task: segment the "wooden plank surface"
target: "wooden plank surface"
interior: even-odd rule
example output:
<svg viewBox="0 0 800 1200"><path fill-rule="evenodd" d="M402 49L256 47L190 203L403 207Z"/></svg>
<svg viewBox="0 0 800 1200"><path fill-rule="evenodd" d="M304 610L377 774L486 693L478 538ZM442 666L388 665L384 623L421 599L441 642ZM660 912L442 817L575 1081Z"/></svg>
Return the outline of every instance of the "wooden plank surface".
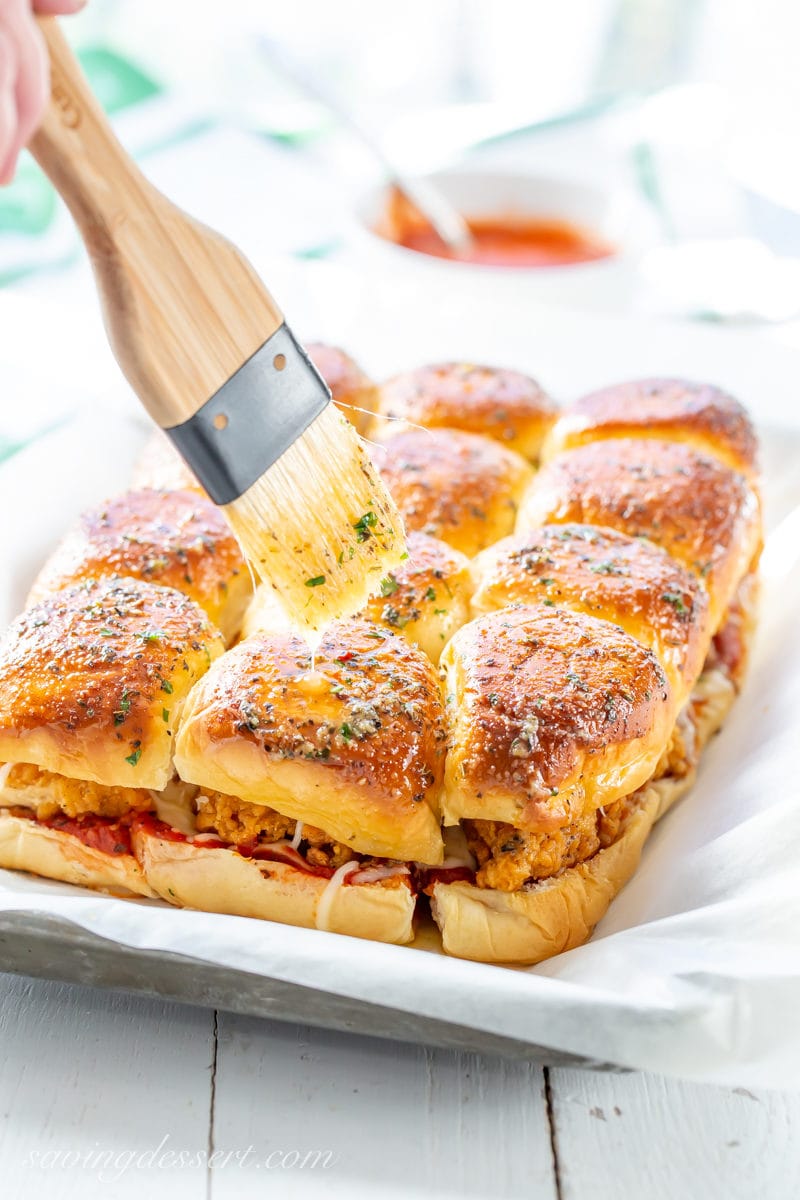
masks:
<svg viewBox="0 0 800 1200"><path fill-rule="evenodd" d="M211 1200L247 1200L252 1196L275 1195L288 1200L316 1200L323 1197L373 1200L377 1197L492 1197L496 1200L555 1200L556 1193L541 1068L495 1060L220 1014L213 1133L214 1147L253 1144L254 1162L250 1170L213 1172ZM278 1152L332 1152L332 1165L282 1170ZM272 1170L262 1167L271 1153L275 1154Z"/></svg>
<svg viewBox="0 0 800 1200"><path fill-rule="evenodd" d="M0 979L0 1195L9 1199L52 1197L62 1200L169 1198L173 1200L205 1200L208 1184L204 1162L196 1167L170 1167L167 1150L207 1151L213 1050L213 1012L85 988L4 975ZM153 1163L139 1157L152 1153Z"/></svg>
<svg viewBox="0 0 800 1200"><path fill-rule="evenodd" d="M800 1095L691 1084L645 1074L601 1075L571 1070L553 1070L548 1078L561 1200L696 1200L793 1200L800 1195Z"/></svg>
<svg viewBox="0 0 800 1200"><path fill-rule="evenodd" d="M724 1089L677 1082L649 1075L618 1075L539 1068L466 1054L438 1051L156 1002L83 988L0 975L0 1197L53 1200L241 1200L272 1195L284 1200L489 1198L501 1200L738 1200L794 1200L800 1193L800 1096L740 1088ZM167 1156L181 1152L193 1159L180 1167ZM104 1152L114 1157L110 1165L96 1158ZM64 1166L67 1154L82 1160Z"/></svg>

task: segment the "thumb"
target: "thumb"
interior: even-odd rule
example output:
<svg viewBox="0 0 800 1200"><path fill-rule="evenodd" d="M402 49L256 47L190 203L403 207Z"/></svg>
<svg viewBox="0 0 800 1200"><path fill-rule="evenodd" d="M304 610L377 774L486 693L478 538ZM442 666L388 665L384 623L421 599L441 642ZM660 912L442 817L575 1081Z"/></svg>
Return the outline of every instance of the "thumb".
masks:
<svg viewBox="0 0 800 1200"><path fill-rule="evenodd" d="M72 14L82 9L86 5L86 0L33 0L33 8L35 12L41 15L65 15Z"/></svg>
<svg viewBox="0 0 800 1200"><path fill-rule="evenodd" d="M9 183L13 177L18 151L16 140L18 122L16 100L17 66L17 56L16 45L4 29L0 28L0 186Z"/></svg>

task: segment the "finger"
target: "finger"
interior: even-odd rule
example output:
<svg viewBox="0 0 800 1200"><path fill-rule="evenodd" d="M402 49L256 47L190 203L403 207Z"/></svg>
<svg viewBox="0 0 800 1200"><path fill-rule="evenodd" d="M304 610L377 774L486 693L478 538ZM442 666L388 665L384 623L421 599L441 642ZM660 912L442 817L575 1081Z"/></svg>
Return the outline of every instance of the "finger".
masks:
<svg viewBox="0 0 800 1200"><path fill-rule="evenodd" d="M18 152L16 143L17 123L16 86L17 82L17 56L16 43L4 29L0 29L0 185L6 184L13 178Z"/></svg>
<svg viewBox="0 0 800 1200"><path fill-rule="evenodd" d="M34 0L33 7L34 11L42 15L68 15L77 12L85 6L86 0Z"/></svg>
<svg viewBox="0 0 800 1200"><path fill-rule="evenodd" d="M16 42L18 59L16 90L18 125L16 141L18 150L26 145L39 123L49 95L49 65L43 38L33 22L28 18L22 25L11 27L10 31Z"/></svg>

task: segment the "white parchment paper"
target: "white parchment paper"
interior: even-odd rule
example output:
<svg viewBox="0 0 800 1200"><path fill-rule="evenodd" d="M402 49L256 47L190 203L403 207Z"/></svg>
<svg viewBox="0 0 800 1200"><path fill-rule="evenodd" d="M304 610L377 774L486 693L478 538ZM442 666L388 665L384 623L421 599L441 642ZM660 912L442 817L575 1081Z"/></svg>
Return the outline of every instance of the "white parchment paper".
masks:
<svg viewBox="0 0 800 1200"><path fill-rule="evenodd" d="M761 379L771 396L764 442L770 521L779 526L766 555L762 620L747 684L721 734L707 749L696 788L659 825L646 846L640 870L614 904L589 944L532 969L507 969L458 961L436 954L234 917L176 910L156 903L122 901L0 870L0 909L51 914L128 946L164 950L521 1039L599 1060L693 1079L769 1087L795 1087L800 1079L800 790L797 765L800 700L800 521L785 516L800 499L797 417L785 398L786 429L776 433L776 392L793 399L800 372L793 358L758 349L764 368L743 391L758 413L755 381ZM102 422L86 413L5 464L0 474L0 623L14 615L39 560L82 504L121 488L142 435L142 425L120 413ZM704 350L690 349L694 373L734 386L735 358L713 339ZM569 336L585 335L585 326L560 322L558 339L498 359L525 367L527 358L549 353L556 371ZM680 369L681 338L662 332L651 347L654 369ZM616 347L605 338L602 355L619 354L620 367L594 374L597 385L645 370L626 370L621 360L631 332L619 327ZM413 363L429 356L428 347L402 359ZM786 366L794 363L794 378L786 379Z"/></svg>

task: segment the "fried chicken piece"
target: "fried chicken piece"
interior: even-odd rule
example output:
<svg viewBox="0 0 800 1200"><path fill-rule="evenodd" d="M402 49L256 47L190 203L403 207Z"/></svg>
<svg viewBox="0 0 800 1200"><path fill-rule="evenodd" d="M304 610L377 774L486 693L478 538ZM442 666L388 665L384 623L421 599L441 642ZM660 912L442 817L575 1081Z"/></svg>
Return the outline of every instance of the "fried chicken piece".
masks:
<svg viewBox="0 0 800 1200"><path fill-rule="evenodd" d="M203 794L197 798L197 827L200 832L215 832L222 841L237 845L262 842L266 844L295 836L296 821L268 807L246 802L232 796L212 792ZM303 825L299 849L310 865L336 868L357 856L347 845L334 841L327 832L310 825Z"/></svg>
<svg viewBox="0 0 800 1200"><path fill-rule="evenodd" d="M268 807L246 802L235 797L215 792L201 794L196 801L197 811L196 824L200 832L215 832L222 841L234 844L254 843L259 841L274 842L286 837L292 838L296 822Z"/></svg>
<svg viewBox="0 0 800 1200"><path fill-rule="evenodd" d="M354 851L344 844L331 840L330 835L313 826L304 825L300 844L302 849L305 843L308 847L304 852L304 856L311 865L332 867L336 868L357 857Z"/></svg>
<svg viewBox="0 0 800 1200"><path fill-rule="evenodd" d="M621 799L613 805L598 810L597 817L597 832L600 850L605 849L618 840L628 820L640 806L643 795L647 790L647 784L643 788Z"/></svg>
<svg viewBox="0 0 800 1200"><path fill-rule="evenodd" d="M71 778L43 770L33 764L17 763L10 769L3 788L7 794L20 793L20 802L36 800L35 813L39 820L48 820L61 813L74 819L88 813L108 818L121 817L132 811L147 811L153 808L153 797L148 789L114 787L85 780Z"/></svg>
<svg viewBox="0 0 800 1200"><path fill-rule="evenodd" d="M578 821L546 833L531 833L503 823L484 820L466 820L462 822L469 848L480 864L474 880L478 886L508 892L517 891L529 882L550 878L588 859L617 840L626 822L639 805L644 788L606 807L582 817Z"/></svg>
<svg viewBox="0 0 800 1200"><path fill-rule="evenodd" d="M469 848L480 864L475 880L478 886L509 892L519 890L529 879L545 879L592 856L600 846L597 830L597 813L592 813L571 824L546 833L533 833L517 829L508 824L486 820L466 820L462 822Z"/></svg>

